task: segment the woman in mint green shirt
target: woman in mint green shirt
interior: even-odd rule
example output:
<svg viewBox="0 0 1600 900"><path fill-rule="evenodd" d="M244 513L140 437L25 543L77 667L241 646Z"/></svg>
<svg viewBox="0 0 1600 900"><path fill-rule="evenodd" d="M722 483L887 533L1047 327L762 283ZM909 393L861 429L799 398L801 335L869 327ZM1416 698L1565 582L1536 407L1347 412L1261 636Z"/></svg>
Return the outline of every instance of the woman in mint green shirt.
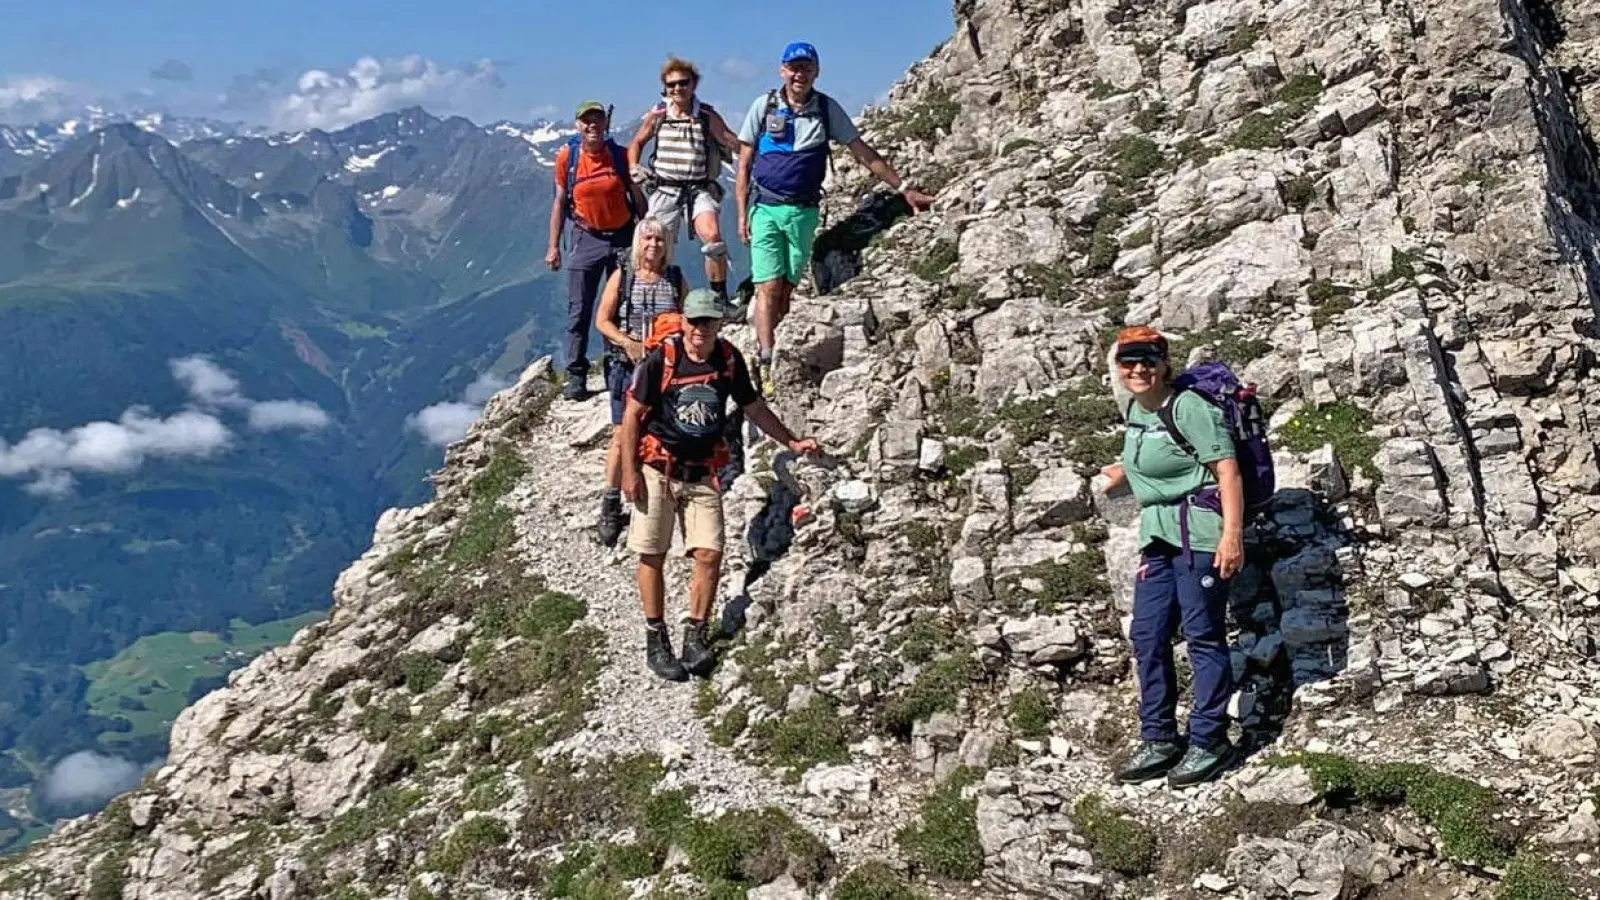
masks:
<svg viewBox="0 0 1600 900"><path fill-rule="evenodd" d="M1103 470L1112 479L1108 490L1126 483L1142 506L1139 528L1142 563L1136 575L1131 633L1140 687L1141 749L1117 775L1122 782L1143 782L1165 774L1174 788L1213 779L1233 761L1233 749L1227 737L1227 708L1233 688L1226 618L1228 581L1243 563L1244 491L1231 437L1221 412L1200 395L1171 388L1174 375L1165 337L1149 327L1133 326L1119 332L1115 353L1117 374L1134 400L1129 404L1121 462ZM1191 663L1193 691L1187 741L1179 733L1176 720L1177 680L1171 642L1181 621ZM1164 417L1179 430L1192 451L1173 439Z"/></svg>

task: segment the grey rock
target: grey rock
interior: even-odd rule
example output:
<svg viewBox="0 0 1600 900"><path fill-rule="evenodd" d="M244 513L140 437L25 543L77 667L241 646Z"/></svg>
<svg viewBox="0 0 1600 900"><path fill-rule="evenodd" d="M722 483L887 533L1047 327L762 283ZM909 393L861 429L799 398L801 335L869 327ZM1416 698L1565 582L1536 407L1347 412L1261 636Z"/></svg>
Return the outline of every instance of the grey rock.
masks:
<svg viewBox="0 0 1600 900"><path fill-rule="evenodd" d="M1600 742L1596 738L1591 727L1579 719L1565 715L1554 715L1542 719L1527 727L1519 741L1521 748L1532 755L1576 769L1592 766L1600 752Z"/></svg>
<svg viewBox="0 0 1600 900"><path fill-rule="evenodd" d="M1082 521L1093 513L1086 480L1070 468L1050 468L1042 471L1019 498L1013 517L1015 527L1020 530L1047 529Z"/></svg>

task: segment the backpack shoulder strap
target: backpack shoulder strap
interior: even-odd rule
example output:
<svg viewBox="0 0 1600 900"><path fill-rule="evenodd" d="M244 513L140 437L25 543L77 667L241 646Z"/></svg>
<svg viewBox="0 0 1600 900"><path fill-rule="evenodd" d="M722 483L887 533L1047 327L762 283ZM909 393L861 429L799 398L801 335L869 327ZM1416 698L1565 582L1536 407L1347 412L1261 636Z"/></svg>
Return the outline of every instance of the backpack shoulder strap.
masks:
<svg viewBox="0 0 1600 900"><path fill-rule="evenodd" d="M631 254L620 254L618 260L619 286L619 302L617 310L617 322L625 326L633 313L632 290L635 278L631 260Z"/></svg>
<svg viewBox="0 0 1600 900"><path fill-rule="evenodd" d="M1192 444L1182 433L1175 421L1175 406L1184 392L1180 391L1173 395L1171 399L1157 410L1157 415L1163 426L1176 444L1187 454L1198 459L1198 454Z"/></svg>
<svg viewBox="0 0 1600 900"><path fill-rule="evenodd" d="M669 389L674 377L677 358L679 337L674 335L663 342L660 347L663 359L662 377L660 385L662 395Z"/></svg>
<svg viewBox="0 0 1600 900"><path fill-rule="evenodd" d="M675 291L679 288L685 286L685 276L681 267L675 264L667 265L666 272L666 276Z"/></svg>
<svg viewBox="0 0 1600 900"><path fill-rule="evenodd" d="M731 383L735 375L735 350L731 342L720 336L717 340L717 350L721 357L720 373Z"/></svg>

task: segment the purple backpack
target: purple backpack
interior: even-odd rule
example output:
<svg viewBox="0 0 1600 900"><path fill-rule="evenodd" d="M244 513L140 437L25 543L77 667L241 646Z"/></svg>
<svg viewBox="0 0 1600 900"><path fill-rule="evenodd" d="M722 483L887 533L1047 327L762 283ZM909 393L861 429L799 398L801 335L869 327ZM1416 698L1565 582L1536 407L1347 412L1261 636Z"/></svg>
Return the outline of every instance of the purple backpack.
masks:
<svg viewBox="0 0 1600 900"><path fill-rule="evenodd" d="M1227 365L1214 361L1199 364L1178 375L1173 384L1175 393L1192 392L1222 411L1225 424L1233 441L1235 454L1242 480L1246 515L1259 513L1269 502L1275 491L1275 470L1267 435L1267 421L1258 399L1255 384L1244 385ZM1179 431L1173 417L1174 402L1164 404L1157 414L1175 442L1189 455L1197 455L1192 444ZM1220 511L1220 495L1214 486L1208 486L1192 499L1195 504Z"/></svg>

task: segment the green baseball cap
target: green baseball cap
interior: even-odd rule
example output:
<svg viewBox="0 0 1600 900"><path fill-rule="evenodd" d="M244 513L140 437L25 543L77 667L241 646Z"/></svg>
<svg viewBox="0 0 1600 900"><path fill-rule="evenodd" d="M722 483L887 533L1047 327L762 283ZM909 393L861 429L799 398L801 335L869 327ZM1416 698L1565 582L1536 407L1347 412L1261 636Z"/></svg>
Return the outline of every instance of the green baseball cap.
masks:
<svg viewBox="0 0 1600 900"><path fill-rule="evenodd" d="M580 103L577 107L574 115L574 119L580 119L586 114L590 112L597 111L602 113L606 113L606 107L598 101L592 100L587 100Z"/></svg>
<svg viewBox="0 0 1600 900"><path fill-rule="evenodd" d="M720 296L714 291L705 288L693 289L686 295L682 308L682 313L685 319L715 318L720 319L726 318L727 314L726 306Z"/></svg>

